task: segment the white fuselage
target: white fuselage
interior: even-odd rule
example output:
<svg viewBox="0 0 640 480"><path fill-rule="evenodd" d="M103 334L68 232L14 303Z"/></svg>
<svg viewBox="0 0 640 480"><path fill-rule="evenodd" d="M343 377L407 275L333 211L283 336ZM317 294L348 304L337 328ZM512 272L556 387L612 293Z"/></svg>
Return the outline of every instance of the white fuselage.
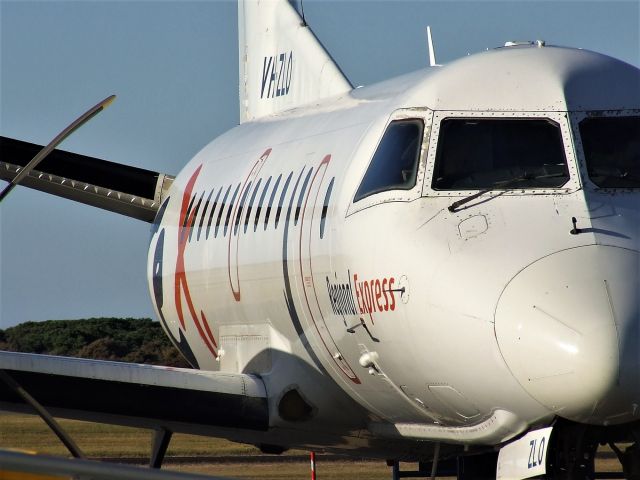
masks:
<svg viewBox="0 0 640 480"><path fill-rule="evenodd" d="M640 191L610 191L594 188L586 177L577 124L587 111L638 109L640 105L595 99L593 105L581 105L567 78L596 55L563 49L515 48L478 55L433 72L419 72L382 85L357 90L322 105L240 125L210 143L179 174L154 228L149 255L150 290L166 331L194 366L204 369L260 374L269 392L272 426L306 430L307 420L321 426L340 425L344 432L363 429L389 436L483 444L496 444L556 415L594 424L621 423L638 419L638 304ZM548 119L559 127L570 178L562 187L492 191L450 212L449 205L475 192L433 190L433 161L437 153L440 122L446 118ZM406 118L422 120L424 131L416 182L411 189L381 191L354 203L354 196L388 123ZM307 417L284 411L281 398L295 388L312 410ZM514 70L530 61L521 77L503 80L512 89L499 91L507 62L515 62ZM564 81L537 71L543 63L550 69L564 62ZM481 75L482 67L497 75L489 80ZM550 85L532 79L528 68ZM572 216L581 232L572 235Z"/></svg>

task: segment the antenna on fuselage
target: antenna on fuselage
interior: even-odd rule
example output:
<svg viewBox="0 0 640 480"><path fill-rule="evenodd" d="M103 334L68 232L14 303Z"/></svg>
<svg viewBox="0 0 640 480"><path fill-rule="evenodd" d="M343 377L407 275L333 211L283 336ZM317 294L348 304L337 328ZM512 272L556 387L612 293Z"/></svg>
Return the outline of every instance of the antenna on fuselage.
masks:
<svg viewBox="0 0 640 480"><path fill-rule="evenodd" d="M426 27L428 47L429 57L429 66L432 67L436 66L440 66L442 65L436 63L435 50L433 44L432 35L430 26Z"/></svg>
<svg viewBox="0 0 640 480"><path fill-rule="evenodd" d="M289 2L293 7L299 14L302 20L302 26L306 27L308 25L305 18L303 0L289 0Z"/></svg>

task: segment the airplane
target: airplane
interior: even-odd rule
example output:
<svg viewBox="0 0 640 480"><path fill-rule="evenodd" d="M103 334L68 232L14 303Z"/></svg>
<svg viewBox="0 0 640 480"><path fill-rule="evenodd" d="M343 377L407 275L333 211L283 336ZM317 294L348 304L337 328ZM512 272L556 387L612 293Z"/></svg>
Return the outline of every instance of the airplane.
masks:
<svg viewBox="0 0 640 480"><path fill-rule="evenodd" d="M594 458L598 444L611 443L628 479L640 476L640 201L640 70L596 52L548 45L542 41L514 42L440 66L430 54L433 67L366 87L354 88L293 6L285 0L262 2L239 0L240 125L212 141L175 176L54 149L19 184L151 223L148 263L149 291L156 313L170 339L193 367L189 370L0 351L0 409L24 411L37 407L41 414L157 429L151 464L159 468L173 431L215 436L256 445L269 454L299 448L384 459L391 465L393 479L412 474L400 470L400 462L420 461L418 476L452 474L460 478L596 478ZM42 147L3 136L0 178L13 181Z"/></svg>

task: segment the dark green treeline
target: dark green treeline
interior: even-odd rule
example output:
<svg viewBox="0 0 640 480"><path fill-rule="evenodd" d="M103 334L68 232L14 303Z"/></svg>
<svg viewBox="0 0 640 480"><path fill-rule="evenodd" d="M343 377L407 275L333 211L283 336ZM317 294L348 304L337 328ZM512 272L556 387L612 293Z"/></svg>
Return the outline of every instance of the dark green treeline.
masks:
<svg viewBox="0 0 640 480"><path fill-rule="evenodd" d="M111 360L179 367L188 367L187 363L165 335L159 323L150 319L116 318L93 318L77 320L53 320L38 322L27 322L0 331L0 350L57 355L105 360Z"/></svg>

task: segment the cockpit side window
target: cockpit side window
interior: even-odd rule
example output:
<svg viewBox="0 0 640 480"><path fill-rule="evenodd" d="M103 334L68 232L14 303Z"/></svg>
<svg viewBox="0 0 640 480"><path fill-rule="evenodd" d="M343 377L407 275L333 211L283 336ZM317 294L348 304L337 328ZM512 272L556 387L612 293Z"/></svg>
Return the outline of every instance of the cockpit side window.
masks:
<svg viewBox="0 0 640 480"><path fill-rule="evenodd" d="M630 117L595 117L587 118L581 122L579 126L589 177L596 186L603 188L640 188L640 117L636 116Z"/></svg>
<svg viewBox="0 0 640 480"><path fill-rule="evenodd" d="M354 198L354 203L374 194L390 190L410 190L416 185L416 181L424 128L424 123L421 119L393 120L387 128L381 140Z"/></svg>
<svg viewBox="0 0 640 480"><path fill-rule="evenodd" d="M569 172L564 151L560 126L551 120L538 118L518 119L446 118L441 122L432 183L433 190L473 190L491 188L556 188L565 184L569 179Z"/></svg>

